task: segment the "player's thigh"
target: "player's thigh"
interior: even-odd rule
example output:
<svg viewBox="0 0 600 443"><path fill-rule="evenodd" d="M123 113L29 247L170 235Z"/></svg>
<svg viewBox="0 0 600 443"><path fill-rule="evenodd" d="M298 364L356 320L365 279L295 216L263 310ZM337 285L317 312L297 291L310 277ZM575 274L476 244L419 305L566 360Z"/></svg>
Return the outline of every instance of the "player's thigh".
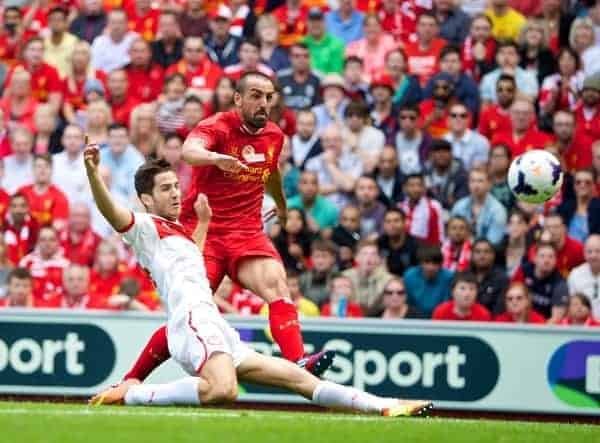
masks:
<svg viewBox="0 0 600 443"><path fill-rule="evenodd" d="M220 243L214 240L207 239L203 253L206 272L212 290L215 292L221 283L227 272L227 262L222 250L220 252Z"/></svg>
<svg viewBox="0 0 600 443"><path fill-rule="evenodd" d="M289 299L289 290L287 286L285 270L281 262L271 257L248 257L239 262L237 273L237 278L241 285L258 295L268 303L272 302L283 297Z"/></svg>
<svg viewBox="0 0 600 443"><path fill-rule="evenodd" d="M237 397L237 377L232 355L222 352L213 352L210 356L198 374L207 382L208 386L205 392L200 392L200 398L203 403L220 403L233 402Z"/></svg>
<svg viewBox="0 0 600 443"><path fill-rule="evenodd" d="M303 396L310 399L319 381L314 375L294 364L281 358L266 356L255 352L243 360L237 368L237 375L240 380L258 384L283 388L290 390Z"/></svg>

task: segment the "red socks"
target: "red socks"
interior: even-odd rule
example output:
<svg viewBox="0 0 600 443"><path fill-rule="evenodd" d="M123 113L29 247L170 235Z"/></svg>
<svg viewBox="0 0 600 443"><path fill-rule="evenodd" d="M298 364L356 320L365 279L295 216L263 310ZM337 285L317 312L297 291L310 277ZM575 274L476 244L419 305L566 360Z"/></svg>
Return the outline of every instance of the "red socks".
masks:
<svg viewBox="0 0 600 443"><path fill-rule="evenodd" d="M294 304L283 299L279 299L269 304L269 317L270 329L273 337L279 346L283 357L289 361L296 362L304 356L304 346L299 323L297 310Z"/></svg>
<svg viewBox="0 0 600 443"><path fill-rule="evenodd" d="M139 356L131 370L125 375L124 380L134 378L143 381L147 378L154 369L170 358L166 333L166 324L157 329L154 333Z"/></svg>

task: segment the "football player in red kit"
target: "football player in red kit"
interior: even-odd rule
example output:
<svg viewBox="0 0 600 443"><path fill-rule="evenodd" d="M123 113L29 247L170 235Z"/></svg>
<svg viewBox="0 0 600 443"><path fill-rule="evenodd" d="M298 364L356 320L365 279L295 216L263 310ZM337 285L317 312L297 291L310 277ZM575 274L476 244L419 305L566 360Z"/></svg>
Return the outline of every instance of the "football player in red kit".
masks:
<svg viewBox="0 0 600 443"><path fill-rule="evenodd" d="M269 120L270 111L276 100L276 94L272 80L261 72L245 73L240 79L234 98L235 110L217 114L199 123L186 140L183 147L183 159L193 167L192 185L182 205L181 222L192 232L198 222L193 206L199 192L207 196L213 212L204 250L205 263L211 287L215 292L225 275L261 297L269 304L269 321L272 334L284 358L297 363L316 375L320 375L332 364L335 352L323 351L306 357L296 307L291 301L284 268L278 253L264 232L261 210L265 189L273 196L277 206L277 214L281 224L285 226L287 207L277 162L285 139L283 132ZM165 328L163 327L155 332L125 379L145 379L150 372L169 357Z"/></svg>

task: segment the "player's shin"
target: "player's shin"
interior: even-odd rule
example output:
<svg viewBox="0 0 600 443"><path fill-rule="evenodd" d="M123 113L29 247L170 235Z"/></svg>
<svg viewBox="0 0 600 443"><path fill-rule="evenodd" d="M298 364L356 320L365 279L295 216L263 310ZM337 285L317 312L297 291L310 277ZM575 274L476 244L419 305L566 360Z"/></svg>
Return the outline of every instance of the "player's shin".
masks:
<svg viewBox="0 0 600 443"><path fill-rule="evenodd" d="M166 384L142 384L131 386L125 396L125 405L156 405L160 406L175 405L200 405L199 392L199 386L201 379L197 377L188 377Z"/></svg>
<svg viewBox="0 0 600 443"><path fill-rule="evenodd" d="M273 338L279 346L283 357L289 361L296 362L304 356L304 345L301 333L296 306L292 303L283 299L279 299L269 304L269 320L270 328Z"/></svg>
<svg viewBox="0 0 600 443"><path fill-rule="evenodd" d="M381 398L354 388L344 386L327 381L320 381L313 393L312 402L317 405L329 408L351 410L366 413L381 413L384 409L390 407L396 400Z"/></svg>
<svg viewBox="0 0 600 443"><path fill-rule="evenodd" d="M154 369L170 358L170 354L168 349L168 345L165 324L156 330L146 345L131 369L125 376L123 380L136 379L142 381L146 379Z"/></svg>

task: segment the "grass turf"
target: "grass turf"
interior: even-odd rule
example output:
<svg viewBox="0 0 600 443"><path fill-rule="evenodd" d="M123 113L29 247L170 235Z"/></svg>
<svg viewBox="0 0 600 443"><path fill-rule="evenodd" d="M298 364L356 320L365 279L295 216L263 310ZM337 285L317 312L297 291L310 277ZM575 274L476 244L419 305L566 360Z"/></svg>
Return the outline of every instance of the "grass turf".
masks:
<svg viewBox="0 0 600 443"><path fill-rule="evenodd" d="M430 418L426 419L410 418L388 418L327 413L273 412L264 411L151 407L90 407L83 405L48 403L22 403L0 402L0 442L21 443L119 443L123 442L158 443L193 442L238 443L300 442L313 443L392 442L463 443L520 443L596 443L600 442L600 426L580 425Z"/></svg>

